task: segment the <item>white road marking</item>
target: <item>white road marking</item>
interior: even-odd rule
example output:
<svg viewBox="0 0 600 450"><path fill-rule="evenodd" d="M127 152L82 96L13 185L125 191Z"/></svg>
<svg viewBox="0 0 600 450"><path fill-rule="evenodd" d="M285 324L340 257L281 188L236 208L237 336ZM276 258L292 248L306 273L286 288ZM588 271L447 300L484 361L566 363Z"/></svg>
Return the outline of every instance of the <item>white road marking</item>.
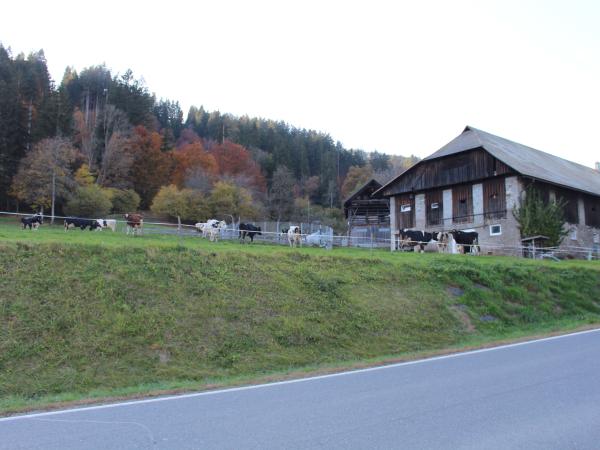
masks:
<svg viewBox="0 0 600 450"><path fill-rule="evenodd" d="M84 411L88 411L159 402L190 398L264 388L296 383L308 382L323 379L358 374L410 365L420 364L481 353L495 351L575 336L580 335L600 332L600 328L537 339L474 350L409 361L340 372L329 374L262 384L244 386L214 390L137 400L60 410L11 416L0 418L0 422L43 417Z"/></svg>

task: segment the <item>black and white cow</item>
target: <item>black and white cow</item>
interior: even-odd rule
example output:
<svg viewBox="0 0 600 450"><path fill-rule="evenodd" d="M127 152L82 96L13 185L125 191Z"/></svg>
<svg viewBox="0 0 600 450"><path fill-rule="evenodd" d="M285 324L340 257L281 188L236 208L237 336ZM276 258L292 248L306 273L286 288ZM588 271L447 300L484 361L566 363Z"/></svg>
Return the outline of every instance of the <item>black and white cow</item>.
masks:
<svg viewBox="0 0 600 450"><path fill-rule="evenodd" d="M412 230L404 229L399 232L400 241L399 239L400 248L402 249L406 247L413 248L414 251L417 251L417 247L422 253L426 245L432 240L437 240L438 234L419 230Z"/></svg>
<svg viewBox="0 0 600 450"><path fill-rule="evenodd" d="M37 230L38 228L43 222L42 216L39 214L37 214L31 217L22 217L21 220L22 228L24 231L27 227L31 230Z"/></svg>
<svg viewBox="0 0 600 450"><path fill-rule="evenodd" d="M117 223L115 219L97 219L98 225L97 231L100 231L106 228L111 229L114 233L116 230Z"/></svg>
<svg viewBox="0 0 600 450"><path fill-rule="evenodd" d="M302 245L301 234L301 230L300 226L290 226L290 227L287 232L287 233L288 240L290 247L297 247L298 244Z"/></svg>
<svg viewBox="0 0 600 450"><path fill-rule="evenodd" d="M478 242L478 233L474 231L469 231L453 230L449 232L453 237L456 242L456 244L461 245L464 250L464 253L478 254L480 250Z"/></svg>
<svg viewBox="0 0 600 450"><path fill-rule="evenodd" d="M262 235L261 228L256 226L252 224L240 223L239 226L239 240L245 243L245 237L248 236L252 242L255 235Z"/></svg>
<svg viewBox="0 0 600 450"><path fill-rule="evenodd" d="M94 230L100 227L100 224L94 219L85 219L72 217L64 219L64 230L66 231L71 228L80 228L82 231L89 227L90 231Z"/></svg>

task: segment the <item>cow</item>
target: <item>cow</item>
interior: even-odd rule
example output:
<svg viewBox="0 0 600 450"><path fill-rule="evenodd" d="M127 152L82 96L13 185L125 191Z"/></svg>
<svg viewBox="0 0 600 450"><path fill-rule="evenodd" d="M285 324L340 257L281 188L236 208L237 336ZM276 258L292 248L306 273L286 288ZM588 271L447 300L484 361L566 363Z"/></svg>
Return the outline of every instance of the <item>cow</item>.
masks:
<svg viewBox="0 0 600 450"><path fill-rule="evenodd" d="M205 227L206 223L196 223L195 226L196 231L199 233L203 233L204 225Z"/></svg>
<svg viewBox="0 0 600 450"><path fill-rule="evenodd" d="M200 223L196 223L195 226L198 232L202 233L203 237L208 238L209 238L210 231L213 226L219 222L217 219L210 219L206 221L208 222Z"/></svg>
<svg viewBox="0 0 600 450"><path fill-rule="evenodd" d="M217 242L219 237L222 230L226 229L227 225L226 221L219 221L215 219L211 219L204 225L203 232L204 236L208 238L212 242Z"/></svg>
<svg viewBox="0 0 600 450"><path fill-rule="evenodd" d="M261 228L256 226L252 224L240 223L239 226L239 240L245 243L245 237L248 236L252 243L255 235L262 235Z"/></svg>
<svg viewBox="0 0 600 450"><path fill-rule="evenodd" d="M301 236L301 230L300 226L290 226L287 232L288 241L290 246L290 247L295 248L298 244L302 245Z"/></svg>
<svg viewBox="0 0 600 450"><path fill-rule="evenodd" d="M437 240L437 234L424 231L412 230L404 229L400 231L400 239L399 243L401 249L408 247L412 248L415 251L417 251L417 246L420 252L424 252L424 248L429 242L433 240Z"/></svg>
<svg viewBox="0 0 600 450"><path fill-rule="evenodd" d="M469 231L453 230L449 232L453 237L457 245L461 245L464 250L464 253L468 253L476 255L479 253L480 249L478 243L478 233L474 231Z"/></svg>
<svg viewBox="0 0 600 450"><path fill-rule="evenodd" d="M28 217L22 217L21 220L22 228L24 231L27 227L31 230L37 230L39 226L39 225L43 223L43 217L39 214L35 214L34 216Z"/></svg>
<svg viewBox="0 0 600 450"><path fill-rule="evenodd" d="M96 231L101 231L106 228L107 228L111 229L114 233L116 230L116 224L117 224L116 220L112 219L96 219L99 225L99 226Z"/></svg>
<svg viewBox="0 0 600 450"><path fill-rule="evenodd" d="M127 225L126 234L130 234L130 230L134 236L139 232L141 235L143 227L143 215L136 213L128 213L124 215Z"/></svg>
<svg viewBox="0 0 600 450"><path fill-rule="evenodd" d="M69 217L64 219L64 228L65 232L72 228L80 228L82 231L89 227L89 230L92 231L100 227L100 224L94 219L88 219L73 217Z"/></svg>

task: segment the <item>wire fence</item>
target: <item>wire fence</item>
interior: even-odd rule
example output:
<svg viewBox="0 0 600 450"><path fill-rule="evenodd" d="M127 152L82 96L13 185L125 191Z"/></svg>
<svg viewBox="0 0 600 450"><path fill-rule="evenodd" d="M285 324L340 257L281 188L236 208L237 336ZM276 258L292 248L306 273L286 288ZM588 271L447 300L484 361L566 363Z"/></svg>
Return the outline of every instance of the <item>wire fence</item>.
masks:
<svg viewBox="0 0 600 450"><path fill-rule="evenodd" d="M253 241L279 245L293 245L318 247L329 249L336 247L351 247L367 249L392 248L392 239L383 237L378 233L362 236L335 235L333 228L317 223L304 223L264 221L255 221L251 224L261 227L260 234L254 234ZM451 254L468 253L475 255L496 255L519 256L537 259L549 259L554 260L578 258L579 259L600 260L600 242L592 247L572 246L548 247L537 247L533 245L510 245L483 243L468 245L451 245L447 242L402 240L396 236L393 247L396 251L420 251L432 253L447 253ZM205 238L202 227L190 224L143 220L141 235L174 235L191 238ZM217 238L221 240L240 240L239 223L230 223L224 228L218 229ZM127 220L111 218L117 224L116 232L127 232ZM33 217L32 214L0 211L0 217ZM288 234L288 229L296 226L300 227L299 239L296 243ZM54 215L54 220L60 222L74 217ZM47 221L53 217L46 214L37 214ZM98 220L104 219L82 218L77 219ZM244 242L251 241L248 237Z"/></svg>

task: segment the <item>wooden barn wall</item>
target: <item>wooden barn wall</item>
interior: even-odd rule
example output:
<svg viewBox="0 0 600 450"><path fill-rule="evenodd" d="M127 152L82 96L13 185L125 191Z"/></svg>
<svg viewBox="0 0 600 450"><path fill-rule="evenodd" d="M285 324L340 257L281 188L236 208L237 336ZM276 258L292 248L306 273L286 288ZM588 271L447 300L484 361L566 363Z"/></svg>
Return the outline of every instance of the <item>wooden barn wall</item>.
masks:
<svg viewBox="0 0 600 450"><path fill-rule="evenodd" d="M590 195L584 197L585 223L589 226L600 228L600 197L595 197Z"/></svg>
<svg viewBox="0 0 600 450"><path fill-rule="evenodd" d="M426 221L427 225L441 225L443 221L443 190L435 190L427 192L425 195L426 205ZM437 208L432 208L432 205L437 206Z"/></svg>
<svg viewBox="0 0 600 450"><path fill-rule="evenodd" d="M412 194L404 194L396 197L396 206L397 228L401 230L408 228L413 228L415 225L415 196ZM410 205L410 211L402 212L402 205Z"/></svg>
<svg viewBox="0 0 600 450"><path fill-rule="evenodd" d="M473 208L472 185L460 185L452 187L453 217L453 222L458 223L473 222Z"/></svg>
<svg viewBox="0 0 600 450"><path fill-rule="evenodd" d="M579 223L578 199L585 195L575 190L560 187L547 183L535 180L529 180L525 182L525 187L533 186L540 194L543 201L547 204L550 200L550 192L553 191L557 201L562 200L566 203L564 210L565 221L572 224L576 224Z"/></svg>
<svg viewBox="0 0 600 450"><path fill-rule="evenodd" d="M556 194L556 199L557 201L561 200L566 203L564 208L565 220L569 223L575 224L579 223L578 204L578 199L580 195L577 191L568 190L556 187L554 190Z"/></svg>
<svg viewBox="0 0 600 450"><path fill-rule="evenodd" d="M447 157L421 163L404 175L385 190L385 195L390 195L424 190L474 181L496 176L514 173L512 169L482 149L478 149Z"/></svg>
<svg viewBox="0 0 600 450"><path fill-rule="evenodd" d="M486 219L501 219L507 217L506 206L506 195L505 180L504 176L499 178L495 178L484 180L482 184L483 188L483 201L484 215Z"/></svg>

